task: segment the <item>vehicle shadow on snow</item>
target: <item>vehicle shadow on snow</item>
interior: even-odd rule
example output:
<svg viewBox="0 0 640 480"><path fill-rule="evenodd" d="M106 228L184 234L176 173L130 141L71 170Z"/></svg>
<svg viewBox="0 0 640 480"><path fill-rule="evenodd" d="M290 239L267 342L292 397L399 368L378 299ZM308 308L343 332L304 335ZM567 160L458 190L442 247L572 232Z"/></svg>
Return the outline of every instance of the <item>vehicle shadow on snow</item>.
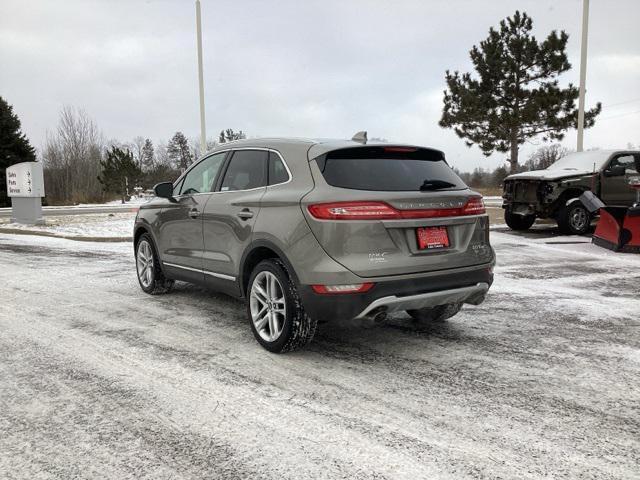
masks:
<svg viewBox="0 0 640 480"><path fill-rule="evenodd" d="M395 313L380 323L369 320L346 320L342 319L320 320L313 340L306 348L300 351L297 355L305 355L305 351L320 353L328 353L340 351L360 350L366 346L365 350L392 349L394 344L403 345L409 338L418 339L423 342L430 339L457 341L464 337L464 323L447 321L443 322L417 322L405 313ZM188 310L206 319L206 323L211 326L221 326L238 331L248 337L253 337L247 321L245 302L223 294L210 291L187 283L177 282L173 292L160 298L167 308L183 315Z"/></svg>

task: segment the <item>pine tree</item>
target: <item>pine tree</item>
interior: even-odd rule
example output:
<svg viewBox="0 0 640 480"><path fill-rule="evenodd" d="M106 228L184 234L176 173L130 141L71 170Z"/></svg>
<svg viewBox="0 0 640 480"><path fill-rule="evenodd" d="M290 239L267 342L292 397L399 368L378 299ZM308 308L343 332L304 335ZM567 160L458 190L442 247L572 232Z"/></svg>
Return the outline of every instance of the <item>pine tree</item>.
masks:
<svg viewBox="0 0 640 480"><path fill-rule="evenodd" d="M178 130L168 144L167 151L169 158L175 167L184 171L192 162L193 158L189 148L188 141L184 134Z"/></svg>
<svg viewBox="0 0 640 480"><path fill-rule="evenodd" d="M219 137L219 143L224 143L236 140L245 139L246 135L240 129L238 132L234 132L233 129L227 129L221 131Z"/></svg>
<svg viewBox="0 0 640 480"><path fill-rule="evenodd" d="M133 188L142 175L142 172L134 159L133 155L129 149L124 150L113 145L110 150L106 152L106 158L100 161L101 169L101 175L97 178L103 186L105 192L117 193L121 198L123 204L127 200L129 188Z"/></svg>
<svg viewBox="0 0 640 480"><path fill-rule="evenodd" d="M142 168L147 171L152 170L154 166L155 161L155 157L153 144L151 140L147 138L144 142L141 159L142 161Z"/></svg>
<svg viewBox="0 0 640 480"><path fill-rule="evenodd" d="M516 171L518 166L518 149L527 139L541 135L543 140L562 140L565 130L577 127L577 110L575 102L579 94L578 88L570 84L565 88L559 88L558 76L571 68L565 50L569 36L562 30L559 34L553 30L544 41L538 42L532 34L532 20L527 14L516 11L514 15L500 22L500 29L490 28L488 37L470 50L470 57L478 77L472 77L470 73L446 72L447 89L444 93L444 105L440 125L454 130L459 137L467 139L467 146L477 144L486 156L494 152L510 152L511 172ZM602 106L598 102L595 108L585 111L585 127L592 127Z"/></svg>
<svg viewBox="0 0 640 480"><path fill-rule="evenodd" d="M9 205L6 186L6 168L14 164L24 162L36 160L35 150L30 144L24 133L21 132L21 123L18 117L13 112L13 108L0 96L0 207Z"/></svg>

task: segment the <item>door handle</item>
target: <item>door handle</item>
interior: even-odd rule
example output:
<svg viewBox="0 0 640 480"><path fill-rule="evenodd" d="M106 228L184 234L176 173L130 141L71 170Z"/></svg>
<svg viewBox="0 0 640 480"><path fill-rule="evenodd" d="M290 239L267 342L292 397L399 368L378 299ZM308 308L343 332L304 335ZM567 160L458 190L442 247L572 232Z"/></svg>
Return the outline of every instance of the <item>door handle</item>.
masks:
<svg viewBox="0 0 640 480"><path fill-rule="evenodd" d="M199 217L200 213L199 209L193 208L189 211L189 216L194 219Z"/></svg>
<svg viewBox="0 0 640 480"><path fill-rule="evenodd" d="M245 220L249 219L253 217L253 212L246 208L241 211L237 213L237 216L242 219Z"/></svg>

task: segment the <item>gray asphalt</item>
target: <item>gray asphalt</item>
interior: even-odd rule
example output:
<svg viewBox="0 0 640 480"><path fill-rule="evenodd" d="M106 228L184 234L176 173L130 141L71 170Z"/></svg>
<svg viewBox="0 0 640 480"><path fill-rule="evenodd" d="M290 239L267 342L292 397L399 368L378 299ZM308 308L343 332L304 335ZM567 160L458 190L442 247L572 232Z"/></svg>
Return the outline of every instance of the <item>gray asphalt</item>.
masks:
<svg viewBox="0 0 640 480"><path fill-rule="evenodd" d="M252 338L241 302L181 283L169 296L144 296L136 282L129 244L98 244L37 237L0 234L0 478L17 479L50 478L292 478L579 478L583 479L640 478L640 336L639 263L636 258L600 254L596 247L554 243L505 233L492 234L499 259L494 287L487 302L478 307L469 307L444 324L420 325L401 314L380 325L324 325L307 350L280 356L264 352Z"/></svg>

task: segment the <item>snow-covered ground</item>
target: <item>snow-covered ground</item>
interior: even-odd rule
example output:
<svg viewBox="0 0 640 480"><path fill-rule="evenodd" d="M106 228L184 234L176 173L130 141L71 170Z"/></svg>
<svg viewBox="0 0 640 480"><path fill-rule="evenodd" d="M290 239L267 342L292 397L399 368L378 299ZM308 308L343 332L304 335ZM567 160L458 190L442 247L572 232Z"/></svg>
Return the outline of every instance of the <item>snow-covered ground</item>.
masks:
<svg viewBox="0 0 640 480"><path fill-rule="evenodd" d="M9 222L8 219L0 219L0 232L18 233L23 232L32 232L73 239L116 239L125 240L133 236L133 228L136 212L123 212L123 213L72 215L66 215L46 217L44 225L27 225Z"/></svg>
<svg viewBox="0 0 640 480"><path fill-rule="evenodd" d="M242 302L184 284L165 296L147 296L138 289L130 243L77 242L58 238L0 234L0 474L0 478L407 478L540 478L623 479L640 478L640 256L616 254L595 247L582 237L558 237L542 227L522 235L494 229L491 237L498 256L495 282L484 305L467 308L444 324L416 324L403 314L377 325L324 324L309 348L289 355L269 355L252 339Z"/></svg>

